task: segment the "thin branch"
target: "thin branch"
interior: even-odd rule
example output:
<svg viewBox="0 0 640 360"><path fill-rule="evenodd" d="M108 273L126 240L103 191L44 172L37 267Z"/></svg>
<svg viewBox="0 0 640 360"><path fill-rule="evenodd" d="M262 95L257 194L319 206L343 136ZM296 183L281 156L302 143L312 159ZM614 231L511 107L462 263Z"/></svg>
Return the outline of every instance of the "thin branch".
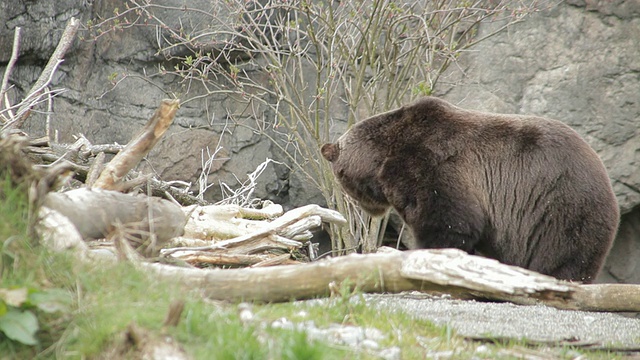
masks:
<svg viewBox="0 0 640 360"><path fill-rule="evenodd" d="M50 83L54 73L59 65L63 60L66 53L72 44L81 21L72 17L68 22L57 46L40 76L23 101L22 105L18 111L16 121L9 125L9 128L21 128L29 114L29 110L33 107L33 103L30 102L31 99L38 96Z"/></svg>
<svg viewBox="0 0 640 360"><path fill-rule="evenodd" d="M0 89L0 101L5 98L5 95L8 90L8 83L10 75L17 60L19 55L19 50L21 34L21 27L16 27L14 31L14 36L11 56L9 61L5 70ZM5 104L7 108L11 106L10 105L7 97Z"/></svg>

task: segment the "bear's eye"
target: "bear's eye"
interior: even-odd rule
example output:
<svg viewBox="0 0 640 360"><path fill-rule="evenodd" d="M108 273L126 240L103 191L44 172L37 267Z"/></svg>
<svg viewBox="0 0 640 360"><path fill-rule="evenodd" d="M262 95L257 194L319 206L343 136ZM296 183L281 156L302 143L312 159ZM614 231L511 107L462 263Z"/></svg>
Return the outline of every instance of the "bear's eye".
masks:
<svg viewBox="0 0 640 360"><path fill-rule="evenodd" d="M343 169L339 169L337 175L340 177L344 177L344 171Z"/></svg>

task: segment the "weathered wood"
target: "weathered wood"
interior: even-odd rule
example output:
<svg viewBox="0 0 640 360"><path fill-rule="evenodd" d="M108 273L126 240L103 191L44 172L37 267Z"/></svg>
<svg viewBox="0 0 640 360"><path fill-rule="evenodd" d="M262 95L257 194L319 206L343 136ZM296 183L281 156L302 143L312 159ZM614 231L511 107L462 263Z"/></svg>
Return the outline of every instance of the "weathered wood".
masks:
<svg viewBox="0 0 640 360"><path fill-rule="evenodd" d="M611 311L640 311L640 286L611 284L581 285L560 280L523 269L517 271L513 267L461 252L458 254L463 258L470 258L459 262L467 264L460 267L453 265L458 270L449 270L442 274L429 267L430 261L434 261L438 270L452 261L448 248L443 256L442 250L420 250L362 255L356 254L293 266L223 270L216 269L208 270L182 269L155 264L138 264L144 269L200 289L208 296L217 300L275 302L326 296L330 295L330 288L344 283L350 289L357 288L364 292L385 292L418 291L449 294L457 298L507 301L523 305L545 305L568 310ZM505 276L497 285L487 286L488 282L476 271L485 267L488 272ZM403 273L420 259L420 269L427 270L418 279L405 277ZM478 259L482 265L473 265L470 271L464 269ZM421 270L417 270L412 276L416 277ZM461 281L466 275L468 280Z"/></svg>
<svg viewBox="0 0 640 360"><path fill-rule="evenodd" d="M72 222L67 217L56 211L45 206L39 208L39 218L36 224L36 230L42 243L49 248L55 251L72 250L77 251L83 258L88 250L87 244L83 242L82 237Z"/></svg>
<svg viewBox="0 0 640 360"><path fill-rule="evenodd" d="M417 251L361 255L356 254L293 266L276 266L271 268L222 270L205 270L201 272L157 266L156 264L143 264L144 269L153 269L163 276L178 277L180 281L202 289L209 296L218 300L275 302L309 298L329 295L330 283L344 283L351 288L357 287L362 292L396 292L412 290L447 293L460 298L505 299L518 302L512 291L504 292L498 287L489 290L484 283L472 280L454 285L442 281L447 275L438 274L430 269L427 263L422 262L418 270L426 270L421 279L409 278L403 275L403 270L411 266L404 263L416 263L416 259L423 258L443 264L452 260L450 254L441 254L436 250L415 250ZM517 296L542 302L549 300L569 298L576 285L540 275L543 279L532 288L522 285L526 290L516 292ZM467 272L463 267L454 272L454 279L464 278L465 273L474 277L478 275L475 271ZM491 262L488 266L497 268L496 273L508 265ZM474 256L459 254L472 260L486 259Z"/></svg>
<svg viewBox="0 0 640 360"><path fill-rule="evenodd" d="M44 206L56 210L68 218L75 226L83 238L102 238L112 231L116 223L125 224L134 231L149 232L153 230L159 242L163 243L174 237L182 234L186 219L180 207L166 200L144 196L135 196L107 190L81 188L62 193L48 193L44 201Z"/></svg>
<svg viewBox="0 0 640 360"><path fill-rule="evenodd" d="M320 216L314 215L302 219L288 226L278 233L283 237L288 238L294 239L294 238L302 240L303 239L309 240L313 236L309 230L320 227L322 223Z"/></svg>
<svg viewBox="0 0 640 360"><path fill-rule="evenodd" d="M575 288L571 283L560 281L556 278L518 267L502 264L496 260L478 256L470 256L461 250L455 249L436 249L429 252L408 252L402 264L401 273L404 277L433 282L445 286L457 286L489 294L493 293L519 295L535 294L542 291L553 291L559 294L572 292Z"/></svg>
<svg viewBox="0 0 640 360"><path fill-rule="evenodd" d="M232 301L246 301L277 302L318 297L329 295L329 283L344 283L351 288L357 287L364 292L397 292L409 290L447 290L442 286L405 278L400 275L400 271L403 253L395 254L372 254L364 255L356 254L293 266L286 265L258 268L250 268L226 270L216 269L189 269L164 266L159 264L143 263L137 265L146 271L152 271L160 276L180 282L190 287L197 288L212 299Z"/></svg>
<svg viewBox="0 0 640 360"><path fill-rule="evenodd" d="M177 251L202 251L220 249L228 249L237 247L242 245L255 244L264 238L273 235L302 219L313 216L319 216L322 220L326 222L343 224L347 221L341 214L333 210L323 208L317 205L308 205L291 210L271 222L266 223L264 227L253 232L227 240L217 242L209 246L190 248L186 247L167 249L162 254L169 255Z"/></svg>
<svg viewBox="0 0 640 360"><path fill-rule="evenodd" d="M184 209L189 218L185 227L185 237L207 240L226 240L258 232L270 226L268 221L258 221L262 219L272 219L284 214L282 206L274 204L267 204L263 209L249 209L234 205L215 205L188 207ZM302 241L310 240L313 236L309 230L320 227L323 219L317 215L312 215L301 219L287 226L276 230L279 235L293 240Z"/></svg>
<svg viewBox="0 0 640 360"><path fill-rule="evenodd" d="M123 180L127 173L137 165L148 153L168 129L173 121L176 112L179 107L179 100L170 100L166 99L161 102L160 106L141 131L128 143L126 147L115 156L105 167L100 176L95 182L94 187L103 189L118 190L125 186Z"/></svg>
<svg viewBox="0 0 640 360"><path fill-rule="evenodd" d="M630 284L588 284L586 285L580 285L575 291L572 297L567 303L569 308L590 311L632 312L640 312L640 285Z"/></svg>
<svg viewBox="0 0 640 360"><path fill-rule="evenodd" d="M101 149L110 148L109 152L117 153L122 145L93 145L87 142L82 144L80 148L75 148L78 142L71 144L52 144L53 147L48 147L49 141L48 137L43 137L30 142L28 146L24 150L32 160L38 163L63 163L75 172L75 179L82 182L91 188L103 170L103 161L98 159L103 153L99 152L92 164L92 170L88 165L83 165L94 152L94 149ZM147 179L153 196L175 200L182 205L185 206L196 204L203 205L207 202L190 194L188 190L188 184L182 188L174 186L175 182L166 182L153 178ZM128 173L133 178L141 177L139 173L133 170ZM102 166L96 166L97 163ZM95 176L92 172L96 172Z"/></svg>
<svg viewBox="0 0 640 360"><path fill-rule="evenodd" d="M562 309L597 311L617 311L640 312L640 286L612 284L584 285L559 280L527 270L502 264L497 261L470 255L456 249L417 250L404 252L394 251L365 255L355 254L292 266L288 265L234 269L205 269L183 268L157 263L147 263L135 252L127 241L116 237L115 242L120 258L126 259L145 272L198 289L212 299L231 301L246 301L277 302L326 296L330 295L332 289L358 289L364 292L387 292L418 291L450 295L457 298L507 301L524 305L542 304ZM313 206L273 220L274 226L263 235L262 241L282 241L273 232L275 228L293 224L300 214L311 215ZM228 244L226 257L235 256L234 251L248 244L235 239ZM269 265L279 261L288 261L288 253L278 257L259 262L255 266ZM57 232L49 232L50 242L64 241L65 236ZM187 247L181 251L194 250ZM69 247L64 245L57 248Z"/></svg>

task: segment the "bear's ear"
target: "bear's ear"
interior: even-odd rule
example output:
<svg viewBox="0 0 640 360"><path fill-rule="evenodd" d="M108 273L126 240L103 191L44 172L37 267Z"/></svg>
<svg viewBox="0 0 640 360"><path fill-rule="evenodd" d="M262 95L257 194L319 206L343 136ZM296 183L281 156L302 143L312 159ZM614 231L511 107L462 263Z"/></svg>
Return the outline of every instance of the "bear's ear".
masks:
<svg viewBox="0 0 640 360"><path fill-rule="evenodd" d="M338 158L340 151L339 145L336 143L327 143L329 144L324 144L321 149L321 152L324 158L330 162L334 162Z"/></svg>

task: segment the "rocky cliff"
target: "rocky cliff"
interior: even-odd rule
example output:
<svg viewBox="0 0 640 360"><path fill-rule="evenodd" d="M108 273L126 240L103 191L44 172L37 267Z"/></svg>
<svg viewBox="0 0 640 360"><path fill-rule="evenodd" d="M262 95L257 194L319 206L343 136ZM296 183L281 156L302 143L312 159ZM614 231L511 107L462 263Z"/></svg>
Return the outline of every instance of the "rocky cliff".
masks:
<svg viewBox="0 0 640 360"><path fill-rule="evenodd" d="M440 84L435 93L465 107L500 112L537 114L562 120L580 132L598 152L607 166L623 213L622 226L603 279L640 283L640 208L640 97L640 4L634 0L623 1L570 0L551 9L534 14L505 31L481 43L460 58L460 67L455 67ZM130 137L151 115L161 99L189 90L192 97L207 91L172 76L162 76L162 67L172 67L158 51L163 36L152 27L136 26L99 35L94 42L85 31L65 58L52 80L52 87L67 89L53 101L52 127L60 141L72 142L74 134L83 133L94 143L126 143ZM216 95L189 102L181 108L171 131L148 158L143 170L152 171L167 180L176 179L195 182L202 169L202 154L221 146L208 181L213 184L220 181L234 185L267 157L279 158L269 141L241 124L228 121L229 113L255 119L256 113L243 107L230 96ZM13 88L9 94L12 99L19 98L30 88L53 51L69 18L77 17L86 25L90 19L106 18L125 9L123 1L28 1L10 0L0 3L0 71L4 71L11 52L13 30L17 25L23 28L20 57L10 79ZM268 166L261 179L255 195L294 205L323 201L322 197L300 178L292 175L286 166ZM179 7L162 11L168 22L185 24L197 32L208 20L197 13L183 13ZM190 7L216 13L216 18L223 22L226 14L211 1L189 1ZM34 114L26 125L32 136L44 133L44 114ZM483 24L478 35L489 32L500 24ZM208 194L211 200L221 196L215 185ZM158 3L177 3L166 0Z"/></svg>

